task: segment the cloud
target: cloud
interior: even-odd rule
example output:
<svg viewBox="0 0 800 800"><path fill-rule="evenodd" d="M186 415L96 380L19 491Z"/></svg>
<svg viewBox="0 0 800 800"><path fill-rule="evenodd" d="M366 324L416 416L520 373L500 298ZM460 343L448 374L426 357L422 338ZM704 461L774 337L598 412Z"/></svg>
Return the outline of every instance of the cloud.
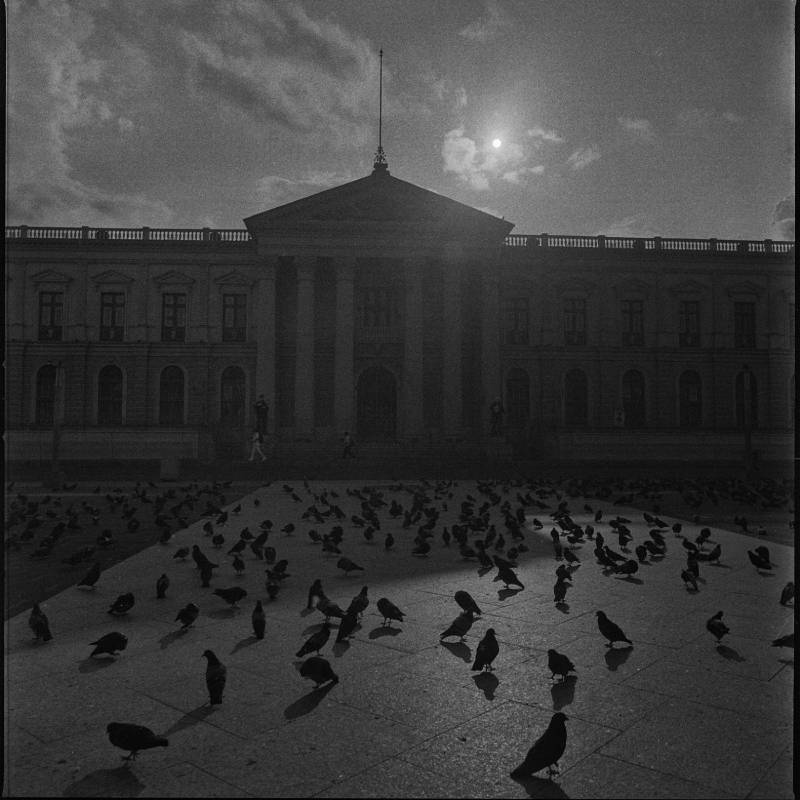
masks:
<svg viewBox="0 0 800 800"><path fill-rule="evenodd" d="M655 135L651 124L647 119L619 116L618 122L622 128L636 136L636 137L645 141L654 141Z"/></svg>
<svg viewBox="0 0 800 800"><path fill-rule="evenodd" d="M460 36L474 42L485 43L497 38L505 32L513 28L514 23L512 18L507 11L500 7L498 0L487 0L485 13L478 19L469 24L459 31Z"/></svg>
<svg viewBox="0 0 800 800"><path fill-rule="evenodd" d="M632 238L652 238L660 234L651 228L652 221L645 215L639 214L626 217L618 221L612 223L600 230L596 231L594 235L602 235L611 237Z"/></svg>
<svg viewBox="0 0 800 800"><path fill-rule="evenodd" d="M523 167L519 169L506 172L501 176L502 180L506 181L513 184L521 184L526 175L540 175L544 173L545 169L544 165L539 165L532 167Z"/></svg>
<svg viewBox="0 0 800 800"><path fill-rule="evenodd" d="M679 130L686 133L708 137L716 135L728 126L744 124L745 120L742 116L730 111L720 112L713 109L694 107L687 107L679 111L676 116L676 123Z"/></svg>
<svg viewBox="0 0 800 800"><path fill-rule="evenodd" d="M540 168L526 168L524 162L526 157L523 150L519 145L509 142L504 144L499 148L494 148L488 141L481 147L472 139L464 135L464 128L456 128L446 133L442 148L445 172L452 172L474 189L479 191L488 190L490 179L504 179L511 182L520 182L525 174L535 174Z"/></svg>
<svg viewBox="0 0 800 800"><path fill-rule="evenodd" d="M257 180L256 189L260 201L267 204L271 208L302 198L328 188L348 182L354 179L350 175L341 173L318 171L309 171L301 178L290 178L279 175L267 175Z"/></svg>
<svg viewBox="0 0 800 800"><path fill-rule="evenodd" d="M586 147L580 148L575 151L568 157L567 162L573 170L580 170L586 167L590 164L600 159L601 155L599 145L593 144Z"/></svg>
<svg viewBox="0 0 800 800"><path fill-rule="evenodd" d="M527 130L526 132L528 136L545 141L557 143L563 143L565 140L555 131L546 129L539 126L535 126L532 128Z"/></svg>
<svg viewBox="0 0 800 800"><path fill-rule="evenodd" d="M782 240L791 241L795 241L795 195L790 195L777 202L773 213L772 224L773 235Z"/></svg>

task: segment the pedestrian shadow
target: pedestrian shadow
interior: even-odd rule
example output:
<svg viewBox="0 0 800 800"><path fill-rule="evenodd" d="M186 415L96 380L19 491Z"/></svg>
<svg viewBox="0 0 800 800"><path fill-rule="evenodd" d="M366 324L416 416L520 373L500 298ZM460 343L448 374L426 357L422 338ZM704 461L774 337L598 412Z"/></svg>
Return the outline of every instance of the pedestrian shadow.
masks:
<svg viewBox="0 0 800 800"><path fill-rule="evenodd" d="M512 779L520 784L531 798L540 798L551 800L568 799L570 797L563 791L559 785L552 780L530 776L528 777L512 777Z"/></svg>
<svg viewBox="0 0 800 800"><path fill-rule="evenodd" d="M244 648L254 644L259 641L259 638L254 635L250 635L236 643L236 644L230 653L232 655Z"/></svg>
<svg viewBox="0 0 800 800"><path fill-rule="evenodd" d="M451 642L440 641L440 644L443 646L453 654L465 662L469 662L472 660L471 651L468 645L462 641L456 642L455 643Z"/></svg>
<svg viewBox="0 0 800 800"><path fill-rule="evenodd" d="M716 647L717 652L725 658L732 661L741 662L746 661L746 658L744 657L734 649L724 644L718 644Z"/></svg>
<svg viewBox="0 0 800 800"><path fill-rule="evenodd" d="M307 714L315 709L333 687L337 685L335 682L330 682L325 685L315 689L297 700L288 706L284 711L284 717L291 720Z"/></svg>
<svg viewBox="0 0 800 800"><path fill-rule="evenodd" d="M570 607L568 603L562 601L555 604L556 609L562 613L566 614L570 614Z"/></svg>
<svg viewBox="0 0 800 800"><path fill-rule="evenodd" d="M499 680L492 672L482 672L479 674L473 676L473 680L477 687L481 689L488 700L494 700L496 688L499 684Z"/></svg>
<svg viewBox="0 0 800 800"><path fill-rule="evenodd" d="M80 673L90 673L98 671L116 663L116 657L107 657L99 659L89 656L87 658L80 662L78 668Z"/></svg>
<svg viewBox="0 0 800 800"><path fill-rule="evenodd" d="M368 637L373 640L379 638L386 636L395 636L402 633L402 628L396 628L389 626L380 625L369 632Z"/></svg>
<svg viewBox="0 0 800 800"><path fill-rule="evenodd" d="M168 730L163 733L163 737L169 737L204 720L208 716L214 712L214 707L205 703L196 709L187 713L173 724Z"/></svg>
<svg viewBox="0 0 800 800"><path fill-rule="evenodd" d="M575 687L577 680L576 676L572 675L567 677L563 680L555 683L551 686L551 695L553 702L553 707L554 711L558 711L567 705L571 704L574 699Z"/></svg>
<svg viewBox="0 0 800 800"><path fill-rule="evenodd" d="M129 767L127 764L114 769L101 769L90 773L69 785L64 789L62 796L69 797L134 797L139 795L146 787Z"/></svg>
<svg viewBox="0 0 800 800"><path fill-rule="evenodd" d="M624 648L614 648L612 645L607 651L604 657L609 670L611 671L615 671L627 661L633 649L632 645Z"/></svg>
<svg viewBox="0 0 800 800"><path fill-rule="evenodd" d="M181 628L175 631L170 632L159 639L160 649L166 649L171 644L185 635L189 628Z"/></svg>

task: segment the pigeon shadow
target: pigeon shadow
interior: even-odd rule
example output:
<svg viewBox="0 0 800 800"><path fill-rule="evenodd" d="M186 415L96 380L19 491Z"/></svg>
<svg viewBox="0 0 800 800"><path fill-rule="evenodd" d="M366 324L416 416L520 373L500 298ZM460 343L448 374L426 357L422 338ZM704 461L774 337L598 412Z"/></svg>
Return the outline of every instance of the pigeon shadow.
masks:
<svg viewBox="0 0 800 800"><path fill-rule="evenodd" d="M490 572L495 568L492 566L487 566L485 567L479 567L477 570L479 577L482 577L489 572Z"/></svg>
<svg viewBox="0 0 800 800"><path fill-rule="evenodd" d="M333 655L338 658L344 655L349 649L351 645L349 641L347 639L340 641L336 641L332 648Z"/></svg>
<svg viewBox="0 0 800 800"><path fill-rule="evenodd" d="M227 619L237 612L241 611L241 609L230 606L230 607L209 612L208 616L217 619Z"/></svg>
<svg viewBox="0 0 800 800"><path fill-rule="evenodd" d="M558 711L573 702L577 677L573 675L568 675L565 679L554 683L551 687L551 695L553 702L553 707L554 711Z"/></svg>
<svg viewBox="0 0 800 800"><path fill-rule="evenodd" d="M255 635L251 635L236 643L233 649L231 650L230 655L232 655L244 648L252 645L259 641L261 641Z"/></svg>
<svg viewBox="0 0 800 800"><path fill-rule="evenodd" d="M468 645L462 641L456 642L447 642L440 639L440 644L450 651L455 656L468 663L473 660L471 655L471 651Z"/></svg>
<svg viewBox="0 0 800 800"><path fill-rule="evenodd" d="M117 658L109 657L98 659L90 656L79 663L79 672L84 673L91 673L105 668L115 663Z"/></svg>
<svg viewBox="0 0 800 800"><path fill-rule="evenodd" d="M732 661L741 662L747 661L745 657L744 657L734 649L724 644L718 644L716 647L717 652L725 658Z"/></svg>
<svg viewBox="0 0 800 800"><path fill-rule="evenodd" d="M162 650L167 648L171 644L185 635L189 628L181 628L175 631L170 632L159 639L160 647Z"/></svg>
<svg viewBox="0 0 800 800"><path fill-rule="evenodd" d="M477 687L482 690L485 696L489 700L494 700L495 696L495 690L499 684L499 680L492 672L482 672L479 674L473 676L473 680Z"/></svg>
<svg viewBox="0 0 800 800"><path fill-rule="evenodd" d="M727 569L732 569L732 566L728 564L717 562L707 562L706 566Z"/></svg>
<svg viewBox="0 0 800 800"><path fill-rule="evenodd" d="M325 685L311 691L288 706L284 711L284 717L287 719L294 719L307 714L315 709L333 687L337 685L335 682L330 682Z"/></svg>
<svg viewBox="0 0 800 800"><path fill-rule="evenodd" d="M619 579L631 583L639 585L644 585L644 581L641 579L629 575Z"/></svg>
<svg viewBox="0 0 800 800"><path fill-rule="evenodd" d="M628 646L624 648L614 648L612 645L607 651L604 657L609 670L611 671L615 671L623 664L627 661L632 651L632 646Z"/></svg>
<svg viewBox="0 0 800 800"><path fill-rule="evenodd" d="M387 636L395 636L402 633L402 629L389 626L380 625L369 632L368 637L371 639L375 639Z"/></svg>
<svg viewBox="0 0 800 800"><path fill-rule="evenodd" d="M92 772L69 785L63 791L62 796L69 797L134 797L139 795L146 787L131 770L127 761L125 765L112 769L103 769Z"/></svg>
<svg viewBox="0 0 800 800"><path fill-rule="evenodd" d="M570 614L570 607L568 603L562 601L555 604L556 609L565 614Z"/></svg>
<svg viewBox="0 0 800 800"><path fill-rule="evenodd" d="M214 707L206 703L196 709L187 713L173 724L168 730L163 733L163 736L168 737L180 731L190 727L204 720L206 716L210 715L214 711Z"/></svg>
<svg viewBox="0 0 800 800"><path fill-rule="evenodd" d="M322 630L324 622L320 620L320 622L314 624L306 627L303 631L301 635L303 636L307 636Z"/></svg>
<svg viewBox="0 0 800 800"><path fill-rule="evenodd" d="M506 587L506 588L498 590L498 599L503 600L507 599L513 596L523 590L520 588L514 588Z"/></svg>
<svg viewBox="0 0 800 800"><path fill-rule="evenodd" d="M304 608L300 613L300 617L305 617L311 614L313 614L316 609L310 608Z"/></svg>
<svg viewBox="0 0 800 800"><path fill-rule="evenodd" d="M525 777L512 777L512 779L520 784L531 798L542 798L552 800L567 799L570 797L551 779L545 779L532 776Z"/></svg>

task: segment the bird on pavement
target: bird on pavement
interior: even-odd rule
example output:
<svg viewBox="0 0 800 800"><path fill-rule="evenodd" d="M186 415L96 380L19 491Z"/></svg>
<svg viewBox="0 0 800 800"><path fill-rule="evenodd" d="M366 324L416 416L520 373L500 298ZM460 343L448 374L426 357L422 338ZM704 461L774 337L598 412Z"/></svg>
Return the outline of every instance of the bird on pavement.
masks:
<svg viewBox="0 0 800 800"><path fill-rule="evenodd" d="M614 570L616 574L632 575L638 571L638 562L634 559L629 559L621 564L615 565Z"/></svg>
<svg viewBox="0 0 800 800"><path fill-rule="evenodd" d="M128 592L120 595L108 609L108 613L115 615L125 615L133 606L135 602L133 593Z"/></svg>
<svg viewBox="0 0 800 800"><path fill-rule="evenodd" d="M457 604L465 611L472 611L473 614L480 616L482 613L476 602L469 593L463 590L457 590L454 595L454 598Z"/></svg>
<svg viewBox="0 0 800 800"><path fill-rule="evenodd" d="M579 557L575 554L573 550L566 548L563 553L564 560L569 564L574 565L579 565L580 561Z"/></svg>
<svg viewBox="0 0 800 800"><path fill-rule="evenodd" d="M719 611L709 619L706 624L706 628L715 637L718 644L724 636L729 633L729 629L726 624L722 621L723 611Z"/></svg>
<svg viewBox="0 0 800 800"><path fill-rule="evenodd" d="M305 661L300 667L299 671L301 676L315 681L315 689L327 681L334 683L338 683L339 679L327 659L317 656L312 656Z"/></svg>
<svg viewBox="0 0 800 800"><path fill-rule="evenodd" d="M179 611L174 621L180 621L184 630L191 626L196 620L199 614L199 607L190 602L183 608Z"/></svg>
<svg viewBox="0 0 800 800"><path fill-rule="evenodd" d="M177 559L184 560L188 557L190 553L190 549L187 547L180 547L173 556L173 559Z"/></svg>
<svg viewBox="0 0 800 800"><path fill-rule="evenodd" d="M367 595L368 591L368 587L364 586L358 594L352 599L347 611L348 613L352 612L359 617L363 616L363 613L369 605L369 599Z"/></svg>
<svg viewBox="0 0 800 800"><path fill-rule="evenodd" d="M156 586L156 595L157 599L166 599L166 592L170 584L168 576L164 573L157 579Z"/></svg>
<svg viewBox="0 0 800 800"><path fill-rule="evenodd" d="M343 618L345 611L337 604L329 599L327 596L323 595L316 603L316 609L325 615L325 621L329 621L330 617Z"/></svg>
<svg viewBox="0 0 800 800"><path fill-rule="evenodd" d="M721 544L717 543L710 551L706 552L698 551L697 555L697 559L718 564L721 553Z"/></svg>
<svg viewBox="0 0 800 800"><path fill-rule="evenodd" d="M553 678L557 675L561 675L562 681L566 680L567 674L571 671L575 671L575 666L568 657L558 652L554 649L548 649L548 667L552 673L551 678Z"/></svg>
<svg viewBox="0 0 800 800"><path fill-rule="evenodd" d="M640 544L635 547L635 552L639 561L638 562L643 564L647 562L648 550L644 545Z"/></svg>
<svg viewBox="0 0 800 800"><path fill-rule="evenodd" d="M247 544L247 540L240 538L229 550L226 555L238 555L246 548Z"/></svg>
<svg viewBox="0 0 800 800"><path fill-rule="evenodd" d="M692 572L687 569L681 570L681 577L685 584L687 588L691 586L694 591L698 591L698 587L697 580L695 576Z"/></svg>
<svg viewBox="0 0 800 800"><path fill-rule="evenodd" d="M499 644L495 636L495 632L493 628L489 628L478 645L474 662L471 668L473 670L493 671L492 663L499 653Z"/></svg>
<svg viewBox="0 0 800 800"><path fill-rule="evenodd" d="M554 594L554 602L558 604L562 603L566 596L567 589L571 584L567 583L564 579L558 578L553 588Z"/></svg>
<svg viewBox="0 0 800 800"><path fill-rule="evenodd" d="M251 615L251 620L254 633L257 639L264 639L265 633L266 619L261 600L259 598Z"/></svg>
<svg viewBox="0 0 800 800"><path fill-rule="evenodd" d="M37 640L41 639L46 642L53 638L50 631L48 619L40 607L38 603L34 603L29 619L29 626L34 633Z"/></svg>
<svg viewBox="0 0 800 800"><path fill-rule="evenodd" d="M549 780L558 770L558 762L565 750L567 737L565 723L568 718L563 712L556 712L552 717L547 729L539 738L529 750L523 762L509 774L514 778L523 778L528 777L546 767Z"/></svg>
<svg viewBox="0 0 800 800"><path fill-rule="evenodd" d="M621 628L609 619L603 611L596 611L598 627L602 635L608 639L607 647L613 647L615 642L620 641L625 642L632 646L633 644L625 635Z"/></svg>
<svg viewBox="0 0 800 800"><path fill-rule="evenodd" d="M337 567L345 572L345 575L349 575L349 572L359 570L363 571L365 569L346 557L343 556L337 560Z"/></svg>
<svg viewBox="0 0 800 800"><path fill-rule="evenodd" d="M521 589L524 589L524 586L519 579L513 569L509 567L498 567L498 574L493 578L493 582L502 581L508 589L510 583L517 586Z"/></svg>
<svg viewBox="0 0 800 800"><path fill-rule="evenodd" d="M236 587L214 589L213 594L223 599L233 608L238 608L238 602L246 596L247 596L247 591L241 587L235 586Z"/></svg>
<svg viewBox="0 0 800 800"><path fill-rule="evenodd" d="M233 560L232 565L237 575L241 575L245 569L245 563L237 553Z"/></svg>
<svg viewBox="0 0 800 800"><path fill-rule="evenodd" d="M101 574L100 566L99 562L95 562L84 577L78 584L78 586L86 586L92 588L94 588Z"/></svg>
<svg viewBox="0 0 800 800"><path fill-rule="evenodd" d="M310 653L315 652L319 654L320 649L325 645L330 637L331 626L330 622L325 621L322 628L310 636L297 652L295 657L300 658Z"/></svg>
<svg viewBox="0 0 800 800"><path fill-rule="evenodd" d="M770 560L768 551L764 552L765 548L757 548L753 551L747 550L749 559L759 572L762 571L770 571L773 569L773 565Z"/></svg>
<svg viewBox="0 0 800 800"><path fill-rule="evenodd" d="M387 598L383 597L377 601L377 609L383 617L383 625L391 625L388 621L393 620L400 622L403 621L405 614Z"/></svg>
<svg viewBox="0 0 800 800"><path fill-rule="evenodd" d="M215 568L220 565L215 564L208 559L197 544L192 546L192 557L197 564L198 568L202 568L204 566L208 566Z"/></svg>
<svg viewBox="0 0 800 800"><path fill-rule="evenodd" d="M339 623L339 627L336 638L336 643L341 643L353 633L358 625L358 619L357 612L349 608Z"/></svg>
<svg viewBox="0 0 800 800"><path fill-rule="evenodd" d="M128 639L125 635L119 632L112 632L89 644L95 646L95 649L90 653L90 657L103 654L108 654L113 656L119 651L123 650L127 647Z"/></svg>
<svg viewBox="0 0 800 800"><path fill-rule="evenodd" d="M128 756L122 756L123 760L135 760L139 751L159 747L166 747L169 743L165 737L156 736L153 731L146 727L134 724L113 722L108 724L106 729L110 743L120 749L130 751Z"/></svg>
<svg viewBox="0 0 800 800"><path fill-rule="evenodd" d="M210 701L210 705L222 704L222 697L226 682L226 676L227 672L226 668L219 660L213 651L206 649L201 656L207 658L206 679L206 683L209 694Z"/></svg>
<svg viewBox="0 0 800 800"><path fill-rule="evenodd" d="M468 610L462 612L450 625L444 632L440 634L440 639L446 638L452 636L458 636L461 640L470 629L474 621L473 611Z"/></svg>
<svg viewBox="0 0 800 800"><path fill-rule="evenodd" d="M784 587L781 593L780 600L780 604L786 606L794 598L795 594L795 585L793 581L789 581Z"/></svg>

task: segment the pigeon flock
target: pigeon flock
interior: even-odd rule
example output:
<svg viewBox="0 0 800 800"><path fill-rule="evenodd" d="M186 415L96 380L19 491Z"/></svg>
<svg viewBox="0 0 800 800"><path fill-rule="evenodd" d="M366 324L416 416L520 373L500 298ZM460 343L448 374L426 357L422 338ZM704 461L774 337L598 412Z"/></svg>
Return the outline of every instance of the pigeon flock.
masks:
<svg viewBox="0 0 800 800"><path fill-rule="evenodd" d="M662 520L656 513L643 512L645 537L634 535L631 519L609 511L612 506L633 506L644 498L653 503L659 487L640 490L629 482L626 495L575 482L557 488L530 479L475 481L464 492L456 481L422 481L390 487L350 486L342 490L285 484L282 490L296 507L293 520L271 520L264 496L245 498L226 511L224 492L229 484L189 485L154 494L138 483L132 501L109 492L105 500L131 520L158 527L163 563L145 584L103 594L103 572L92 548L64 559L72 565L91 561L91 568L75 586L96 599L98 611L119 619L137 614L137 598L155 598L171 609L182 636L190 636L197 620L207 613L238 619L244 605L242 628L252 629L253 639L270 644L269 604L282 602L282 594L303 595L297 609L301 616L316 613L314 626L298 631L294 668L318 690L334 688L341 680L325 653L331 647L347 648L363 627L367 613L379 621L371 635L416 636L414 617L387 596L370 597L370 559L357 557L364 547L395 564L398 572L433 555L476 570L473 582L454 592L452 612L440 620L440 643L469 650L474 682L496 681L503 672L503 635L496 616L480 608L470 590L482 598L495 591L499 602L525 591L534 581L525 563L532 558L554 560L553 602L567 613L567 598L590 570L597 570L608 580L646 586L650 569L670 571L676 592L688 592L700 604L707 586L706 565L725 564L721 543L713 541L710 528ZM552 779L567 748L566 715L558 711L510 776L521 781L544 769ZM107 725L108 742L127 753L126 762L134 761L140 751L169 745L168 740L140 724L113 721ZM634 653L637 630L626 615L628 632L596 605L578 609L595 620L595 634L611 654L620 645ZM197 660L206 659L205 678L209 706L225 705L228 669L219 657L228 643L221 641L214 648L198 649ZM575 681L580 672L568 653L548 647L546 666L554 685ZM93 642L90 657L108 656L114 659L135 646L134 638L112 629ZM37 642L46 643L58 635L38 603L31 610L29 624ZM75 517L68 514L33 548L32 557L45 557ZM777 566L765 544L746 553L758 575L772 574ZM29 542L41 521L40 507L12 509ZM190 508L205 520L181 535L195 537L178 548L169 544ZM711 608L706 626L718 645L731 633L721 611ZM788 582L774 599L783 606L794 603L794 583ZM290 555L303 551L302 565L283 558L286 538L293 540ZM793 632L772 641L774 647L794 648ZM311 563L320 574L306 588L304 577ZM683 498L701 498L702 488L692 485ZM351 597L350 601L329 598L331 594ZM340 589L355 583L359 591Z"/></svg>

